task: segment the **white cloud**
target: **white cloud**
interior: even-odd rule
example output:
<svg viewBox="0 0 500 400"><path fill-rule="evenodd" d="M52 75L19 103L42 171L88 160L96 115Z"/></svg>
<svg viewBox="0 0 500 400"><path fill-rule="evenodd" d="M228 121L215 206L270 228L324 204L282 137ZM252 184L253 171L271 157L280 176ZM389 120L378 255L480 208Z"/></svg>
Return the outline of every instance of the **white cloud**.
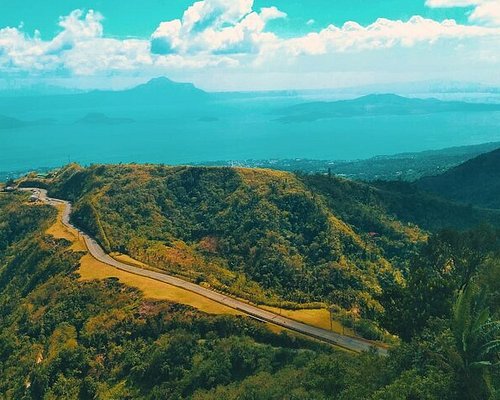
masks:
<svg viewBox="0 0 500 400"><path fill-rule="evenodd" d="M6 28L0 29L0 71L12 74L20 73L41 74L60 73L85 76L101 73L108 74L137 70L153 70L165 68L177 69L188 68L198 69L209 66L232 65L237 65L237 61L223 57L206 57L194 56L189 59L167 55L155 55L150 52L150 40L107 38L103 36L102 15L91 10L85 13L80 10L75 10L70 15L60 18L59 24L61 31L49 41L42 40L40 34L37 30L31 36L23 32L18 28Z"/></svg>
<svg viewBox="0 0 500 400"><path fill-rule="evenodd" d="M103 18L102 14L89 10L85 15L82 10L77 9L70 13L70 15L60 18L59 25L63 30L52 40L48 44L45 50L45 53L56 53L73 48L78 42L82 42L96 38L102 37L103 31L103 27L101 22Z"/></svg>
<svg viewBox="0 0 500 400"><path fill-rule="evenodd" d="M480 23L487 25L500 26L500 1L488 1L478 5L470 15L469 20L473 22Z"/></svg>
<svg viewBox="0 0 500 400"><path fill-rule="evenodd" d="M60 18L59 25L63 30L50 41L42 41L38 30L31 37L16 28L6 28L0 29L0 68L7 66L14 70L33 70L37 71L59 69L64 63L65 55L78 47L90 42L94 43L102 38L103 30L101 22L103 18L100 14L90 10L85 14L80 10L74 10L70 15Z"/></svg>
<svg viewBox="0 0 500 400"><path fill-rule="evenodd" d="M478 23L460 24L453 20L437 21L416 16L404 21L381 18L366 27L351 20L341 26L331 25L317 32L315 22L308 21L309 33L293 38L281 38L270 30L267 22L279 18L285 18L286 14L275 7L269 7L254 11L253 0L204 0L196 2L184 12L181 18L161 23L148 39L111 38L106 36L103 27L104 17L97 12L76 10L59 21L59 33L49 40L43 40L40 33L27 34L22 27L0 29L0 74L40 76L148 76L164 74L187 80L203 75L207 80L224 82L224 76L253 76L257 79L282 74L308 80L317 72L342 71L390 71L403 74L410 68L415 72L424 71L428 75L459 67L466 74L488 74L499 67L500 27L486 26L486 20L491 21L494 10L489 10L487 0L428 0L428 5L443 7L448 5L475 6L468 18ZM219 76L212 79L206 76Z"/></svg>
<svg viewBox="0 0 500 400"><path fill-rule="evenodd" d="M469 22L493 26L500 26L500 0L427 0L426 5L433 8L444 8L467 7L473 7L473 11L469 15Z"/></svg>
<svg viewBox="0 0 500 400"><path fill-rule="evenodd" d="M269 7L261 8L260 16L264 22L267 22L274 19L286 18L287 14L281 11L276 7L272 6L273 7Z"/></svg>
<svg viewBox="0 0 500 400"><path fill-rule="evenodd" d="M485 0L427 0L425 4L429 7L436 8L446 8L463 7L474 6L481 3L481 2Z"/></svg>
<svg viewBox="0 0 500 400"><path fill-rule="evenodd" d="M432 44L439 40L457 40L476 37L495 36L500 39L500 29L475 26L458 25L455 20L446 20L439 22L418 16L414 16L407 21L391 20L380 18L372 24L365 27L351 21L346 23L341 27L331 25L319 32L309 34L303 37L291 39L283 43L284 47L293 55L307 54L314 55L334 52L372 50L396 47L394 46L410 47L420 43Z"/></svg>
<svg viewBox="0 0 500 400"><path fill-rule="evenodd" d="M274 7L261 8L260 12L253 11L253 0L203 0L195 3L186 10L182 18L161 23L151 37L151 49L154 54L183 54L187 55L200 53L213 54L239 54L258 53L264 44L279 40L273 33L263 31L270 20L286 17L286 14Z"/></svg>

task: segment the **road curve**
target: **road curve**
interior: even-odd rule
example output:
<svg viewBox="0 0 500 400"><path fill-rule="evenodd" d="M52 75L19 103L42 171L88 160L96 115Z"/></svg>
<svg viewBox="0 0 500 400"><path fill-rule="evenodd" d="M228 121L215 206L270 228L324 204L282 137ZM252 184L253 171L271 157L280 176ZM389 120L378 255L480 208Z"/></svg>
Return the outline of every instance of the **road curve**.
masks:
<svg viewBox="0 0 500 400"><path fill-rule="evenodd" d="M53 205L64 203L65 207L62 216L62 223L66 226L79 232L83 238L90 253L96 259L117 269L163 282L192 292L249 315L257 319L274 324L325 342L336 345L355 352L361 352L374 349L381 355L387 355L387 350L379 345L369 341L339 334L334 332L309 325L287 318L244 302L184 280L164 273L147 270L129 265L116 260L109 256L94 239L70 223L70 216L72 207L70 202L63 200L47 197L47 191L39 188L25 188L21 190L32 191L40 201Z"/></svg>

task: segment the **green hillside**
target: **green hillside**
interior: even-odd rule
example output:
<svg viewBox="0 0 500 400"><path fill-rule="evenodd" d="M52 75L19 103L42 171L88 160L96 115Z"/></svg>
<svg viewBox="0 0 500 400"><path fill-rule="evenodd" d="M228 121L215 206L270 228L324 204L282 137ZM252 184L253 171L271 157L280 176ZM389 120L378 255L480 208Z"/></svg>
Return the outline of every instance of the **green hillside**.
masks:
<svg viewBox="0 0 500 400"><path fill-rule="evenodd" d="M299 177L290 173L256 169L146 166L130 165L80 167L73 165L61 171L48 185L51 194L74 201L73 221L97 238L107 250L125 253L150 265L207 286L260 303L293 307L307 307L315 303L332 304L367 318L374 318L384 312L379 299L385 287L404 284L408 261L425 239L428 231L448 226L469 227L484 221L498 222L498 215L483 213L411 192L406 193L402 188L377 187L319 175Z"/></svg>
<svg viewBox="0 0 500 400"><path fill-rule="evenodd" d="M97 281L80 281L77 274L80 255L69 249L70 242L43 233L55 220L56 210L48 206L27 204L28 193L1 194L0 199L0 317L0 394L5 399L249 399L311 399L326 400L441 399L446 400L493 399L499 388L498 370L491 366L497 359L499 296L499 234L489 228L462 233L448 232L433 236L419 251L404 287L387 287L383 302L387 313L384 323L406 340L404 344L394 347L386 359L369 353L355 356L286 334L274 334L263 325L244 317L207 315L183 305L145 299L141 292L109 279ZM92 197L114 181L107 174L121 172L119 179L137 179L152 167L111 167L104 172L95 167L85 170L71 166L60 175L57 190L67 190L68 196ZM259 193L266 186L252 187Z"/></svg>
<svg viewBox="0 0 500 400"><path fill-rule="evenodd" d="M497 150L481 155L458 166L440 175L433 177L428 177L420 179L417 184L421 189L436 193L444 197L461 203L470 204L482 207L500 209L500 149Z"/></svg>
<svg viewBox="0 0 500 400"><path fill-rule="evenodd" d="M44 234L44 230L54 221L56 212L50 206L31 206L26 204L27 194L0 196L0 214L8 218L0 224L0 398L5 399L48 399L135 398L150 399L211 398L210 392L218 386L236 392L253 382L275 382L275 399L279 398L291 389L297 397L310 396L324 399L328 392L319 382L308 389L303 388L304 380L312 377L316 368L328 368L331 363L368 367L370 357L356 360L351 356L283 334L275 335L258 323L245 318L222 316L209 316L182 305L144 299L142 294L111 279L103 281L78 281L76 273L79 255L69 250L69 243ZM293 389L288 385L295 380Z"/></svg>
<svg viewBox="0 0 500 400"><path fill-rule="evenodd" d="M323 198L312 192L293 174L265 170L143 166L96 166L86 169L71 168L62 171L51 188L51 194L75 200L74 221L99 239L108 251L121 251L156 267L255 301L276 304L284 300L297 303L332 302L345 308L358 307L373 311L380 308L372 296L381 291L379 276L386 273L391 281L400 281L399 273L386 258L383 250L370 241L366 233L347 224L331 212ZM395 222L390 232L402 231L387 241L403 241L405 245L414 245L421 233L408 233Z"/></svg>
<svg viewBox="0 0 500 400"><path fill-rule="evenodd" d="M442 198L419 190L413 185L407 182L391 181L375 181L368 184L359 182L320 175L309 175L301 177L312 190L325 195L332 210L348 222L365 230L373 230L384 233L387 226L379 226L374 220L383 215L399 222L406 232L410 233L415 225L424 230L434 232L444 228L452 227L462 229L473 227L482 224L490 224L494 226L500 226L500 212L493 210L485 210L472 207L468 205L458 204Z"/></svg>

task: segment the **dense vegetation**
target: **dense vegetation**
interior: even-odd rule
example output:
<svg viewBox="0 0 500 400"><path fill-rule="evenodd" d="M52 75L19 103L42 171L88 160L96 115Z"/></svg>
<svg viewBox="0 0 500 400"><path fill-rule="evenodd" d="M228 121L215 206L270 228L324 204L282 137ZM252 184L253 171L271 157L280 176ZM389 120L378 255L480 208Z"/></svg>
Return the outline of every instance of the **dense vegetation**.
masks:
<svg viewBox="0 0 500 400"><path fill-rule="evenodd" d="M6 195L0 198L0 215L30 216L30 225L0 224L0 237L9 237L0 254L0 394L7 399L90 399L94 398L199 399L428 399L496 399L499 393L498 346L500 299L499 232L487 227L461 233L450 230L434 236L421 249L412 261L406 285L387 288L383 304L388 311L386 324L405 340L384 359L370 353L358 356L334 351L328 347L269 332L264 326L241 317L208 316L184 306L144 299L140 293L110 279L85 283L77 279L78 255L68 249L69 243L43 234L45 229L54 219L56 213L47 206L28 206L24 195Z"/></svg>
<svg viewBox="0 0 500 400"><path fill-rule="evenodd" d="M348 222L363 229L374 229L378 232L386 232L386 226L374 225L374 220L380 216L390 216L391 220L396 221L408 232L413 226L413 231L418 228L432 232L449 227L464 229L476 226L485 223L500 227L500 211L478 209L468 205L457 204L421 191L412 184L406 182L390 181L376 181L366 184L344 179L333 178L322 175L309 175L302 178L312 190L325 195L332 210Z"/></svg>
<svg viewBox="0 0 500 400"><path fill-rule="evenodd" d="M485 220L498 224L499 215L452 204L418 192L411 186L401 183L392 184L380 182L370 185L322 175L298 175L268 170L219 168L146 166L130 165L81 167L71 165L43 182L53 195L74 201L73 221L96 237L107 250L125 253L150 265L210 287L260 303L291 308L329 306L346 325L353 325L365 337L375 339L389 338L382 328L385 310L384 297L388 289L404 287L409 268L409 261L427 237L427 231L453 225L461 228L473 226ZM26 185L38 184L28 178Z"/></svg>
<svg viewBox="0 0 500 400"><path fill-rule="evenodd" d="M416 183L422 189L436 193L446 198L463 203L489 208L500 209L500 149L481 155L458 166L448 171L441 175L423 178Z"/></svg>
<svg viewBox="0 0 500 400"><path fill-rule="evenodd" d="M401 281L399 270L391 264L395 248L403 248L402 252L408 252L426 236L415 226L406 226L382 211L357 224L347 224L332 211L324 197L307 188L295 175L263 170L146 166L96 166L81 170L75 166L62 171L51 185L51 193L75 201L74 221L99 239L107 250L126 252L146 263L235 294L261 302L276 302L281 299L301 304L320 301L336 304L346 309L358 308L369 314L377 313L381 306L373 297L381 292L383 283ZM384 244L379 246L366 229L365 222L378 229Z"/></svg>

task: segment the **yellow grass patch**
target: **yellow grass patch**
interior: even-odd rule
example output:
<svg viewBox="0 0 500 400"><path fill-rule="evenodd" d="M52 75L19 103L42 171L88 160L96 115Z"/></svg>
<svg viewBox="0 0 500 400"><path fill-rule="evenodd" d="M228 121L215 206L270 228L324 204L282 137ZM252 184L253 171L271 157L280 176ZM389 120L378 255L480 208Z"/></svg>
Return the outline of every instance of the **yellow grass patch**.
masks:
<svg viewBox="0 0 500 400"><path fill-rule="evenodd" d="M304 187L296 178L293 174L283 171L255 168L251 169L245 168L235 168L241 178L246 185L250 186L259 193L264 195L270 192L270 185L274 184L280 187L285 185L287 194L299 191L304 191Z"/></svg>
<svg viewBox="0 0 500 400"><path fill-rule="evenodd" d="M126 264L146 269L150 269L150 267L146 264L134 259L128 255L120 253L114 252L109 254L110 256L116 260Z"/></svg>
<svg viewBox="0 0 500 400"><path fill-rule="evenodd" d="M78 272L83 280L88 280L103 279L113 277L118 278L120 282L128 286L137 288L142 291L145 297L151 299L166 300L191 306L207 313L214 314L229 314L234 315L241 314L235 310L225 306L199 295L183 289L149 278L122 271L101 262L92 257L89 253L80 260L81 264Z"/></svg>
<svg viewBox="0 0 500 400"><path fill-rule="evenodd" d="M280 308L265 306L260 307L288 318L314 326L328 330L332 329L335 333L345 334L354 336L354 332L347 328L343 328L341 322L333 320L330 326L330 314L328 310L324 309L312 309L290 310L278 309Z"/></svg>
<svg viewBox="0 0 500 400"><path fill-rule="evenodd" d="M191 306L201 311L212 314L246 315L242 313L199 295L160 281L119 270L95 259L90 253L86 252L80 261L80 267L77 271L80 275L80 280L84 281L104 279L114 277L127 286L133 287L143 292L145 298L175 302ZM325 329L330 329L329 312L324 309L300 310L281 310L275 307L261 306L263 308L292 319ZM62 224L61 218L65 205L57 205L58 215L56 222L45 232L57 238L63 238L72 242L71 249L75 251L87 251L84 241L75 230L67 227ZM111 253L112 258L127 264L142 268L149 268L149 266L127 255L119 253ZM273 324L266 323L267 328L276 333L289 330ZM342 334L342 326L338 321L333 321L333 330ZM345 334L352 334L351 330L345 329Z"/></svg>
<svg viewBox="0 0 500 400"><path fill-rule="evenodd" d="M85 251L86 247L82 238L78 234L76 230L66 227L62 222L62 215L65 206L63 204L59 204L55 206L58 212L58 215L55 223L50 227L46 231L46 233L55 237L59 239L66 239L74 244L69 248L74 251Z"/></svg>
<svg viewBox="0 0 500 400"><path fill-rule="evenodd" d="M216 302L191 292L150 278L139 276L134 274L119 270L95 259L87 250L84 240L78 234L76 230L66 227L62 222L62 215L65 205L59 204L55 206L58 211L58 216L56 221L52 226L47 229L46 233L58 238L62 238L72 242L71 250L76 251L84 251L87 253L80 259L80 267L77 272L80 274L80 280L95 280L113 277L118 278L121 283L141 290L146 298L161 300L166 300L191 306L205 312L212 314L229 314L233 315L242 314L233 309L222 305ZM111 255L116 259L127 264L144 268L149 266L128 256L119 253L115 253Z"/></svg>

